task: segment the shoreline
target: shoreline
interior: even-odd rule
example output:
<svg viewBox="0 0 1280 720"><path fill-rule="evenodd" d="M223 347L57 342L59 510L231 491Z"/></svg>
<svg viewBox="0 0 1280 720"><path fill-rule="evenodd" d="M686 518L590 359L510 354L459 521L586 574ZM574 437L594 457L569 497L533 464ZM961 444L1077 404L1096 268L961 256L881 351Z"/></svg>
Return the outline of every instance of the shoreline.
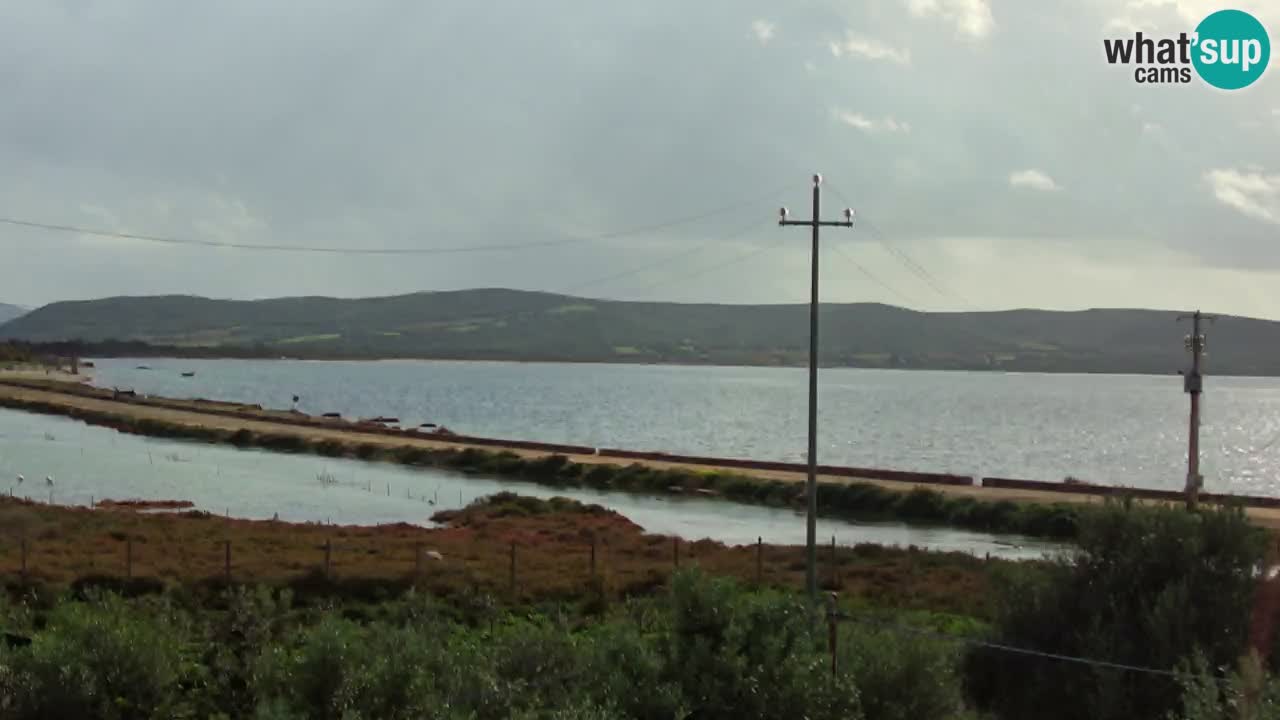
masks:
<svg viewBox="0 0 1280 720"><path fill-rule="evenodd" d="M721 496L730 501L776 506L795 506L803 500L804 470L725 461L719 464L681 462L679 457L617 451L611 455L574 453L572 448L461 437L443 437L312 417L287 411L271 411L236 403L156 398L112 399L112 392L85 385L17 380L0 375L0 407L62 415L136 434L228 443L280 451L391 460L401 464L435 466L500 477L516 477L551 486L579 484L659 495L682 492ZM825 468L819 477L820 508L824 516L855 520L883 519L1061 539L1073 536L1078 514L1110 495L1132 496L1140 494L1125 488L1054 491L1025 487L998 487L961 483L929 482L924 474L906 474L901 480L871 477ZM1280 508L1252 506L1246 510L1256 524L1280 530Z"/></svg>
<svg viewBox="0 0 1280 720"><path fill-rule="evenodd" d="M94 359L244 360L263 361L332 362L449 362L458 363L576 365L602 365L753 369L770 368L804 371L808 367L803 361L785 362L739 362L667 358L643 360L625 356L601 358L539 357L530 358L479 356L378 355L342 354L293 355L288 353L265 353L235 352L239 348L227 347L223 353L217 347L158 346L131 352L100 352L95 343L75 344L68 341L42 341L33 345L61 347L62 354ZM969 367L857 365L820 361L819 370L867 370L913 372L981 373L1017 375L1050 375L1081 376L1107 375L1141 377L1158 377L1179 376L1176 369L1158 372L1127 369L1047 369L1031 367L1004 368L974 365ZM1280 378L1280 374L1262 375L1230 371L1214 371L1213 376L1222 377L1268 379Z"/></svg>

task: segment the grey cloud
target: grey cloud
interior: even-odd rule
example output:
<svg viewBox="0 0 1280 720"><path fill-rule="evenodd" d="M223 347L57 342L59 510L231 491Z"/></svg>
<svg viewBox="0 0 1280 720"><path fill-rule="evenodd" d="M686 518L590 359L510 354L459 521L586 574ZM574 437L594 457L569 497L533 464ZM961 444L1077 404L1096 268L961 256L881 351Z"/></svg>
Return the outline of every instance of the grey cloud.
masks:
<svg viewBox="0 0 1280 720"><path fill-rule="evenodd" d="M943 238L1000 238L1026 245L1092 238L1099 243L1134 241L1222 268L1280 268L1272 223L1220 199L1205 174L1260 166L1262 178L1280 172L1273 122L1241 133L1239 122L1269 118L1280 102L1275 70L1244 94L1213 93L1201 87L1144 88L1102 59L1103 26L1128 10L1126 1L994 4L960 1L775 4L752 2L589 4L561 2L431 3L396 1L296 5L275 0L175 3L150 0L18 3L0 8L0 211L3 215L149 233L291 244L399 247L536 241L638 226L760 195L760 206L653 233L538 252L405 258L320 256L184 249L0 227L0 300L31 303L117 293L184 292L251 297L297 293L356 295L438 288L499 285L554 290L650 262L758 219L760 228L705 255L709 265L767 241L783 249L661 291L658 298L750 300L796 299L780 268L803 267L803 247L770 223L776 205L804 206L809 172L824 172L835 208L850 203L957 288L967 279L949 276ZM1009 187L1010 174L1031 168L1045 172L1062 190L1031 194ZM662 275L654 272L602 287L600 294L624 295ZM773 30L765 44L751 27L757 20ZM1008 305L1040 305L1035 296L1016 296ZM786 192L762 194L791 180Z"/></svg>

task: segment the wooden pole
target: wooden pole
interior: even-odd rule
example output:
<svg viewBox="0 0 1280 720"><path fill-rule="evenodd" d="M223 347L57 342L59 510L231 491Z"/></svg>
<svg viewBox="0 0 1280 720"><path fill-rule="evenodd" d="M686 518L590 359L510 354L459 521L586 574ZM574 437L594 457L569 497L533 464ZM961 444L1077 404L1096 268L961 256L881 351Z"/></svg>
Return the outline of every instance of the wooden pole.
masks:
<svg viewBox="0 0 1280 720"><path fill-rule="evenodd" d="M837 586L838 582L837 562L836 553L836 537L833 535L831 539L830 555L831 575L831 582L833 588Z"/></svg>
<svg viewBox="0 0 1280 720"><path fill-rule="evenodd" d="M224 578L227 585L230 585L232 577L231 572L231 540L226 540L224 544L225 555L224 558Z"/></svg>
<svg viewBox="0 0 1280 720"><path fill-rule="evenodd" d="M837 675L838 624L837 595L833 591L829 596L828 618L829 632L829 649L831 661L831 671L833 680Z"/></svg>
<svg viewBox="0 0 1280 720"><path fill-rule="evenodd" d="M509 582L511 597L514 599L516 595L516 544L513 540L510 545L510 559Z"/></svg>
<svg viewBox="0 0 1280 720"><path fill-rule="evenodd" d="M762 585L763 568L762 567L762 537L758 537L757 543L756 564L756 582L757 586Z"/></svg>

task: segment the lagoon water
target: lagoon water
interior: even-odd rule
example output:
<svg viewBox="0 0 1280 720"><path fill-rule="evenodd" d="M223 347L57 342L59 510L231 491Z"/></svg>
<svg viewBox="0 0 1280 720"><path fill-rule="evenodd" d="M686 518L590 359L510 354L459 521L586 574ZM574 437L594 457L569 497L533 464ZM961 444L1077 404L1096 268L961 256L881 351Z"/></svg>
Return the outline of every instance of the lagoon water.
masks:
<svg viewBox="0 0 1280 720"><path fill-rule="evenodd" d="M230 400L288 409L293 395L300 395L299 409L312 413L339 412L351 416L393 415L409 426L432 421L464 434L755 459L803 461L805 448L807 377L805 369L408 361L349 362L262 360L109 359L96 362L95 384L133 388L148 394ZM1093 482L1168 489L1184 486L1188 400L1178 376L1036 374L831 369L820 372L820 463L1002 476L1055 481L1070 476ZM1202 436L1202 470L1209 491L1280 496L1280 378L1207 378Z"/></svg>
<svg viewBox="0 0 1280 720"><path fill-rule="evenodd" d="M64 418L0 409L0 492L63 505L86 505L102 499L190 500L199 510L241 518L260 519L347 524L410 523L431 526L430 517L437 510L458 508L478 498L504 490L539 497L565 496L615 509L650 532L676 535L691 540L708 538L731 544L751 544L759 537L770 543L803 545L805 528L803 516L788 510L747 506L707 498L664 498L575 489L553 489L533 484L374 462L277 453L219 445L134 436ZM952 529L911 527L895 523L859 524L821 520L818 537L847 545L863 542L952 550L1005 557L1036 557L1051 549L1051 545L1009 536L995 536ZM53 488L46 486L45 475L54 477ZM15 481L19 473L26 477L21 486Z"/></svg>

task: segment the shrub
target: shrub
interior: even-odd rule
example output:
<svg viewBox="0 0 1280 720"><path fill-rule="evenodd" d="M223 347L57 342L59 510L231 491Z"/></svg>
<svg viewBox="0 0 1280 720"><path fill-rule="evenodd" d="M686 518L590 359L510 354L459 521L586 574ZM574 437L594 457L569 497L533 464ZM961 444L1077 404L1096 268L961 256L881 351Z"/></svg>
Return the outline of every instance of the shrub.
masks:
<svg viewBox="0 0 1280 720"><path fill-rule="evenodd" d="M924 637L905 636L891 631L852 624L842 631L836 665L850 675L858 690L866 720L944 720L957 717L963 708L962 683L958 673L959 652L956 643Z"/></svg>
<svg viewBox="0 0 1280 720"><path fill-rule="evenodd" d="M1239 509L1212 509L1193 514L1177 509L1112 502L1083 518L1079 550L1043 568L1014 567L998 585L996 637L1000 642L1038 650L1169 670L1198 651L1215 667L1232 664L1245 647L1251 604L1265 546L1264 534L1250 525ZM1179 690L1172 678L980 651L970 655L967 675L976 701L1005 718L1158 718L1173 708Z"/></svg>
<svg viewBox="0 0 1280 720"><path fill-rule="evenodd" d="M0 653L5 696L11 701L8 718L102 718L106 720L130 718L167 718L181 715L184 700L181 685L186 658L182 657L183 639L163 613L142 614L118 598L109 596L93 602L63 602L55 608L45 629L36 635L29 647Z"/></svg>

